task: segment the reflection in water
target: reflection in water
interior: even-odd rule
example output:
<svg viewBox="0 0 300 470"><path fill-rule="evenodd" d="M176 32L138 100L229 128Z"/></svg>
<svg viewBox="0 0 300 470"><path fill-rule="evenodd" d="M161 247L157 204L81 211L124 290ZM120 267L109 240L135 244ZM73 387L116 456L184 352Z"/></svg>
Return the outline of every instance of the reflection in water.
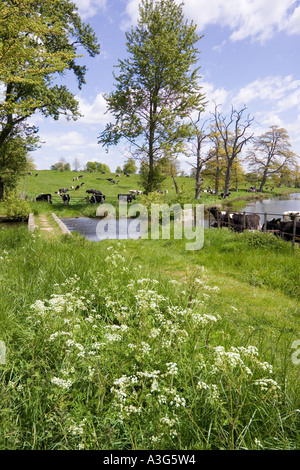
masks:
<svg viewBox="0 0 300 470"><path fill-rule="evenodd" d="M132 225L133 219L128 219L124 220L120 223L116 219L115 225L112 223L107 223L103 230L99 231L97 228L100 219L96 219L84 217L80 217L78 218L71 218L63 219L64 223L71 232L77 232L82 235L90 241L99 241L105 239L119 239L138 238L142 235L138 226L137 229L133 234L134 228L133 230ZM128 232L130 232L130 237L128 233Z"/></svg>

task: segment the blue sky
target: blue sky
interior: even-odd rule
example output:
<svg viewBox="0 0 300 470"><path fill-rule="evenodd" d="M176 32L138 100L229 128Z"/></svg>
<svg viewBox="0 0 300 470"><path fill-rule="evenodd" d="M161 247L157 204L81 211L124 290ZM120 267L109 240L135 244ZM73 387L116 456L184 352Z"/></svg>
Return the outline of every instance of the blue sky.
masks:
<svg viewBox="0 0 300 470"><path fill-rule="evenodd" d="M200 82L208 100L206 111L207 115L214 109L214 102L220 105L224 115L229 112L232 105L238 110L247 105L247 111L255 120L252 127L256 135L260 135L272 125L278 125L288 130L294 152L300 153L300 1L282 0L185 0L183 8L186 18L194 21L197 25L198 35L205 35L199 42L200 55L199 62L202 77ZM87 66L86 85L79 91L73 78L67 73L62 82L74 92L78 100L83 117L75 121L66 121L63 117L58 121L44 118L37 114L30 121L39 127L41 140L45 143L31 155L35 161L37 169L49 169L51 165L63 158L73 166L75 158L79 159L81 170L87 161L100 161L108 164L113 172L118 165L123 165L129 152L125 140L116 148L111 148L108 153L97 142L97 137L111 117L105 113L106 105L103 94L113 90L113 70L119 59L124 58L126 53L125 40L125 31L137 23L139 0L75 0L84 21L91 24L101 45L101 55L92 59L87 56L82 59ZM184 171L189 172L187 160L183 158L180 165Z"/></svg>

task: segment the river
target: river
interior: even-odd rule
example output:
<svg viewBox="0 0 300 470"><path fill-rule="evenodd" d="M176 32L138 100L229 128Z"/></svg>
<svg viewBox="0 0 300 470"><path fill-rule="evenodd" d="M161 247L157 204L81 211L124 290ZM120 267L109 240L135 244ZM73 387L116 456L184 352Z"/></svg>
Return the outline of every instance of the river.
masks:
<svg viewBox="0 0 300 470"><path fill-rule="evenodd" d="M267 213L269 221L272 217L278 218L282 216L283 211L300 211L300 193L293 193L288 196L284 196L273 198L259 200L247 203L244 207L238 209L238 212L257 213L261 216L261 226L264 222L264 214ZM99 230L97 236L97 226L100 220L98 219L83 217L79 217L77 218L68 218L62 219L68 229L72 232L77 232L86 238L91 241L99 241ZM115 225L108 225L107 230L103 235L103 238L116 239L124 239L128 238L128 233L127 226L132 223L130 219L126 222L120 225L117 220ZM208 221L207 218L204 222L204 226L208 228ZM135 236L130 238L139 238L139 234L137 231Z"/></svg>

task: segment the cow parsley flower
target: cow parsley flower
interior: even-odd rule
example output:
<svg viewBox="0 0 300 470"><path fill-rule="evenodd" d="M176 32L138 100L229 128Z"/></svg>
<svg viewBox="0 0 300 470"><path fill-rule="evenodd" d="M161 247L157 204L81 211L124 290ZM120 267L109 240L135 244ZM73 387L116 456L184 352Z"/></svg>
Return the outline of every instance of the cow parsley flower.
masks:
<svg viewBox="0 0 300 470"><path fill-rule="evenodd" d="M52 383L60 388L65 389L63 390L67 390L72 386L72 382L73 383L71 379L62 379L57 377L53 377L51 380L51 384Z"/></svg>

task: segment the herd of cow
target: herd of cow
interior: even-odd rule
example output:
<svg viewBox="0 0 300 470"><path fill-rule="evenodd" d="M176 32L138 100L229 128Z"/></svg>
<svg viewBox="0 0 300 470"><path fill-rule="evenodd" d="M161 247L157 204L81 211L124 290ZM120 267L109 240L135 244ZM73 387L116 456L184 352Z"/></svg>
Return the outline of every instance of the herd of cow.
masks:
<svg viewBox="0 0 300 470"><path fill-rule="evenodd" d="M284 240L291 240L295 237L298 242L300 239L300 212L296 211L284 212L282 218L273 218L264 222L262 227L259 214L253 213L249 214L234 212L220 211L216 206L208 209L209 213L213 216L215 220L210 226L222 228L227 227L233 230L239 232L246 230L258 230L271 232L282 237ZM92 203L105 203L105 196L100 190L86 189L87 197L87 202ZM128 194L118 194L118 200L124 200L130 203L136 199L136 195L141 195L144 191L134 190L130 190ZM55 193L62 197L64 204L69 204L70 198L69 189L65 188L61 188ZM36 197L35 201L44 201L52 204L52 199L51 194L45 194L43 193ZM71 186L71 190L77 190L85 183L82 183L76 187ZM73 180L83 177L81 175Z"/></svg>
<svg viewBox="0 0 300 470"><path fill-rule="evenodd" d="M212 224L213 227L228 227L238 232L241 232L245 230L259 230L264 232L268 231L280 236L285 240L292 240L295 235L296 241L300 241L300 211L288 211L284 212L282 218L272 218L270 221L266 220L262 226L261 225L259 214L253 213L249 214L234 212L219 211L216 207L208 208L209 213L212 214L215 220Z"/></svg>
<svg viewBox="0 0 300 470"><path fill-rule="evenodd" d="M87 202L92 203L105 203L105 195L99 190L89 189L85 191L92 197L87 196ZM143 194L143 191L135 190L130 190L128 194L118 194L118 200L124 199L129 203L136 199L136 195L140 195ZM70 196L68 193L69 189L63 188L54 193L61 196L64 203L69 205L70 200ZM35 199L35 201L39 202L46 202L52 204L52 195L48 193L40 193Z"/></svg>

